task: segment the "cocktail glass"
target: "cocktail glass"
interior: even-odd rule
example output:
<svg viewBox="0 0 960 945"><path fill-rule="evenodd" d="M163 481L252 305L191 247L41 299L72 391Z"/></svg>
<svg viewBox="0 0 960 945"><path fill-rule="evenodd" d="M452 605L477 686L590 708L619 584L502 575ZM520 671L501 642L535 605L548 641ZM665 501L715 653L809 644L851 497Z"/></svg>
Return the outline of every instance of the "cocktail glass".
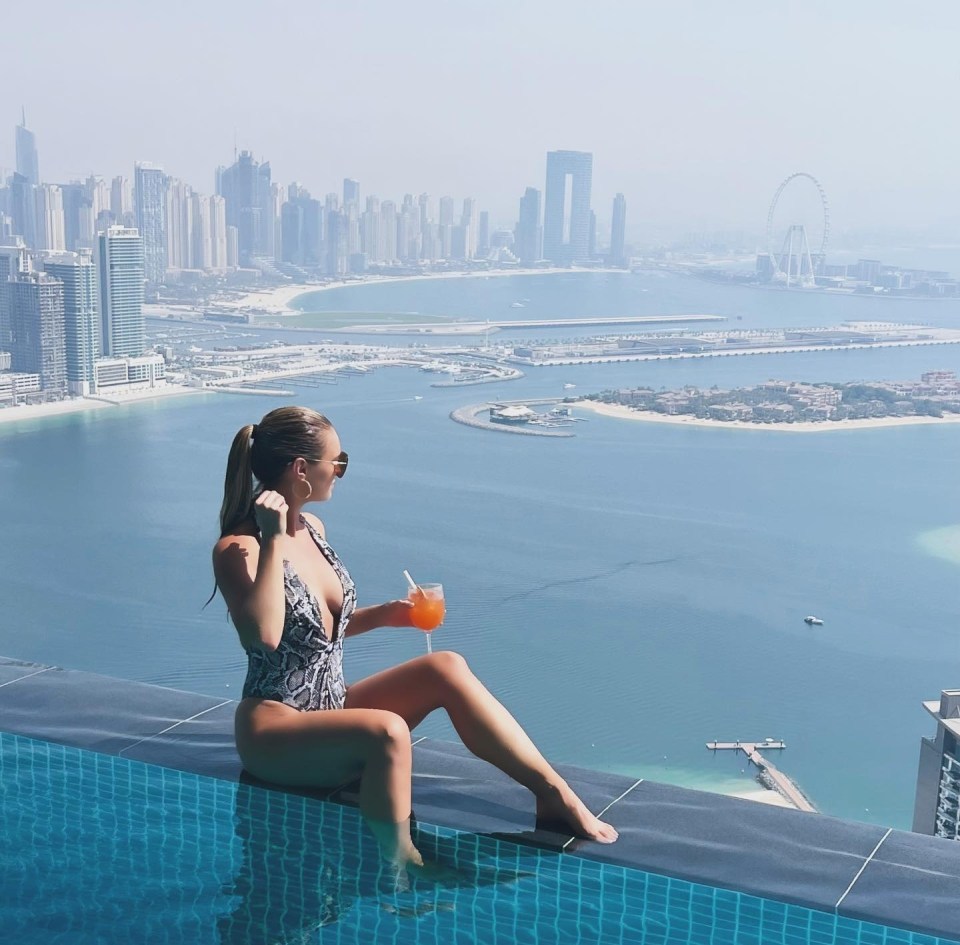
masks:
<svg viewBox="0 0 960 945"><path fill-rule="evenodd" d="M411 623L416 627L424 631L427 635L427 653L432 652L431 634L433 630L441 624L445 615L445 604L442 584L436 583L422 583L409 590L408 599L412 602L411 615Z"/></svg>

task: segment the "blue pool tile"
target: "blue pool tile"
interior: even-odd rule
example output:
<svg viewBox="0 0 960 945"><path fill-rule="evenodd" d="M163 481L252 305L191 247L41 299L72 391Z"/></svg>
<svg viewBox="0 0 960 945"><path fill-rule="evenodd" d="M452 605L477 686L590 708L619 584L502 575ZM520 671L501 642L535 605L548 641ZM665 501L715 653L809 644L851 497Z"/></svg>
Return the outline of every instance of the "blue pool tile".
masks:
<svg viewBox="0 0 960 945"><path fill-rule="evenodd" d="M52 667L35 675L25 676L0 688L0 715L3 731L105 753L115 753L141 739L153 735L222 701L212 697L108 677Z"/></svg>
<svg viewBox="0 0 960 945"><path fill-rule="evenodd" d="M957 841L941 840L901 831L892 831L881 845L841 904L840 912L852 916L960 940L960 845Z"/></svg>
<svg viewBox="0 0 960 945"><path fill-rule="evenodd" d="M643 781L607 812L606 817L620 831L620 839L614 845L584 844L577 848L577 855L757 895L831 911L885 832L878 827L770 807L753 802Z"/></svg>

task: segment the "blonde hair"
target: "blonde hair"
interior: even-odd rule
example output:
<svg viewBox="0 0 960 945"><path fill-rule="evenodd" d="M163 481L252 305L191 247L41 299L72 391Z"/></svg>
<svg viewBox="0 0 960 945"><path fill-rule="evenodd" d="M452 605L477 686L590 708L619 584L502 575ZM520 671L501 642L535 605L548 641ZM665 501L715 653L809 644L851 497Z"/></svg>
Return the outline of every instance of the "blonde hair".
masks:
<svg viewBox="0 0 960 945"><path fill-rule="evenodd" d="M274 486L288 465L300 456L311 461L322 458L324 435L333 427L328 419L316 411L306 407L286 406L269 411L258 424L247 424L238 431L233 440L228 457L224 483L224 494L220 512L221 538L252 517L255 499L260 492Z"/></svg>

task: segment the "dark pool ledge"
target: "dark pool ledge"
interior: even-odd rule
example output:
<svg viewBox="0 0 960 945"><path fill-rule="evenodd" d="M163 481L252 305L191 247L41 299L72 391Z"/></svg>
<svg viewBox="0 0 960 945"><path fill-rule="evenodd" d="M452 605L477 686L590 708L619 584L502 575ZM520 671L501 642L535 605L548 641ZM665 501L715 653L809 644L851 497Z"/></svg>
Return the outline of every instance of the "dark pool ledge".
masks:
<svg viewBox="0 0 960 945"><path fill-rule="evenodd" d="M595 813L600 813L620 830L620 841L609 846L580 841L535 824L530 794L456 744L423 738L414 740L414 814L421 821L563 852L570 855L648 871L930 935L960 940L960 843L868 825L569 766L559 769ZM247 781L232 743L235 701L0 657L0 730L221 779ZM337 803L356 803L355 784L331 790L304 792Z"/></svg>

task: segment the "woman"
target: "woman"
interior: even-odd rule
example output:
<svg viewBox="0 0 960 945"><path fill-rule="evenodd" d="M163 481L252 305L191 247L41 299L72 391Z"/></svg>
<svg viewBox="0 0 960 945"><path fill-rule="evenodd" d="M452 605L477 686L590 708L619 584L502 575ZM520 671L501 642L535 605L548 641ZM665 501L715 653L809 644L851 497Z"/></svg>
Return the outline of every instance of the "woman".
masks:
<svg viewBox="0 0 960 945"><path fill-rule="evenodd" d="M433 709L444 708L467 748L534 792L538 818L563 821L578 836L613 843L617 831L593 816L565 781L549 765L507 710L486 690L457 653L436 651L345 687L342 669L343 639L383 626L410 627L410 601L396 600L357 609L353 581L327 541L322 521L302 510L306 502L328 500L349 462L335 430L325 416L305 407L283 407L267 413L258 424L243 426L234 438L228 460L220 519L221 536L213 551L214 573L250 663L236 718L236 746L246 770L261 779L286 786L338 786L360 776L360 808L390 859L404 867L423 863L410 838L412 731Z"/></svg>

